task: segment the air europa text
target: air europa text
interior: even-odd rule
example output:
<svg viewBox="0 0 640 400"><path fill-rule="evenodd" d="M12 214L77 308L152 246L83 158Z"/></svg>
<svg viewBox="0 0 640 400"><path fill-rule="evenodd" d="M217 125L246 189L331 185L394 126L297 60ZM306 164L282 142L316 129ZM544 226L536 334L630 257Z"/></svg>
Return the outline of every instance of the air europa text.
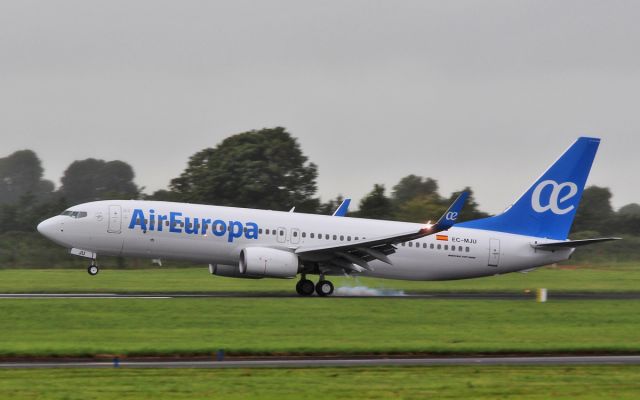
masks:
<svg viewBox="0 0 640 400"><path fill-rule="evenodd" d="M156 214L154 209L150 209L146 216L144 210L140 209L134 209L130 220L129 229L136 229L137 226L143 231L161 231L166 230L172 233L183 233L197 235L205 235L209 232L218 237L227 236L227 240L230 244L233 240L243 236L247 239L258 239L259 228L257 224L253 222L228 221L218 219L183 216L182 212L169 212L169 215L163 214Z"/></svg>

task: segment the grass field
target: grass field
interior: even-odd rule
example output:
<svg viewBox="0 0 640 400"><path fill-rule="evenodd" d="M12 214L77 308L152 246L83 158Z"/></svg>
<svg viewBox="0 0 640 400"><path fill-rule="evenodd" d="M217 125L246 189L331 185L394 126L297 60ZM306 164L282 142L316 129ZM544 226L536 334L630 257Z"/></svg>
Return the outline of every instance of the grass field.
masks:
<svg viewBox="0 0 640 400"><path fill-rule="evenodd" d="M68 299L0 300L0 356L54 356L110 354L129 355L190 354L208 355L224 348L228 355L251 354L392 353L408 352L433 353L585 352L640 352L638 301L554 301L542 304L531 301L501 301L353 298L221 298L191 299Z"/></svg>
<svg viewBox="0 0 640 400"><path fill-rule="evenodd" d="M0 292L7 293L32 292L148 292L167 291L171 292L190 291L249 291L294 293L295 281L272 279L250 280L218 277L210 275L205 267L200 268L144 269L121 270L117 269L103 269L98 276L91 277L82 269L46 269L40 270L0 269ZM526 274L518 273L466 280L438 282L419 282L358 278L331 277L337 287L346 286L365 285L369 287L402 290L413 293L436 291L452 292L459 291L500 291L519 292L529 289L544 287L550 290L575 291L640 291L640 265L633 263L618 263L611 266L547 267Z"/></svg>
<svg viewBox="0 0 640 400"><path fill-rule="evenodd" d="M392 398L413 399L435 398L512 399L562 399L569 398L592 399L637 399L640 392L640 366L562 366L529 367L525 366L486 367L470 367L339 368L295 369L160 370L26 370L0 371L0 398L61 400L90 399L210 399L214 398L231 399L259 398L264 399L335 398L348 399L388 399Z"/></svg>

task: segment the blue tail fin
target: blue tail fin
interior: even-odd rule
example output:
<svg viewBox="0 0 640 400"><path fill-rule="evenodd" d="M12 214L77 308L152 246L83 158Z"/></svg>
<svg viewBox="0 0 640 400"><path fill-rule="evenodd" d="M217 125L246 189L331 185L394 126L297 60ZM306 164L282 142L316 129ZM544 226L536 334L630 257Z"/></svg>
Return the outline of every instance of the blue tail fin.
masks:
<svg viewBox="0 0 640 400"><path fill-rule="evenodd" d="M457 224L458 227L463 227L504 232L560 240L566 239L570 230L578 205L600 141L598 138L580 137L513 205L504 212L496 216Z"/></svg>

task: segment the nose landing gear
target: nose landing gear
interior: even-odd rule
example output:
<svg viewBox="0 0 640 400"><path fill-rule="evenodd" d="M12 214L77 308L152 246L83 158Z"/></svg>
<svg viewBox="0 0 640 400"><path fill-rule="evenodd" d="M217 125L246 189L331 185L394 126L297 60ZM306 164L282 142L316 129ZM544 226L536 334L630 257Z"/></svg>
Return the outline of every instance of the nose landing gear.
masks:
<svg viewBox="0 0 640 400"><path fill-rule="evenodd" d="M94 276L98 274L99 270L99 268L96 263L94 259L89 266L87 270L88 273L92 276Z"/></svg>

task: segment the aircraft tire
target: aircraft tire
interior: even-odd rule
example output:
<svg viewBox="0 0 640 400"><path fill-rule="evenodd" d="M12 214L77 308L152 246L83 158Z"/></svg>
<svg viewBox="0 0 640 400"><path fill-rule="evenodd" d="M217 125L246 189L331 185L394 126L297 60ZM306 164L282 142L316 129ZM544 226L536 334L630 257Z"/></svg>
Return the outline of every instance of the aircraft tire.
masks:
<svg viewBox="0 0 640 400"><path fill-rule="evenodd" d="M89 275L94 276L98 274L99 270L98 266L94 265L90 265L87 270L87 273L88 271Z"/></svg>
<svg viewBox="0 0 640 400"><path fill-rule="evenodd" d="M313 282L307 279L301 279L296 285L296 290L299 295L304 296L309 296L313 294L314 290L314 286Z"/></svg>
<svg viewBox="0 0 640 400"><path fill-rule="evenodd" d="M323 297L331 295L334 291L334 286L330 281L326 280L322 280L317 283L315 288L316 292L319 296Z"/></svg>

